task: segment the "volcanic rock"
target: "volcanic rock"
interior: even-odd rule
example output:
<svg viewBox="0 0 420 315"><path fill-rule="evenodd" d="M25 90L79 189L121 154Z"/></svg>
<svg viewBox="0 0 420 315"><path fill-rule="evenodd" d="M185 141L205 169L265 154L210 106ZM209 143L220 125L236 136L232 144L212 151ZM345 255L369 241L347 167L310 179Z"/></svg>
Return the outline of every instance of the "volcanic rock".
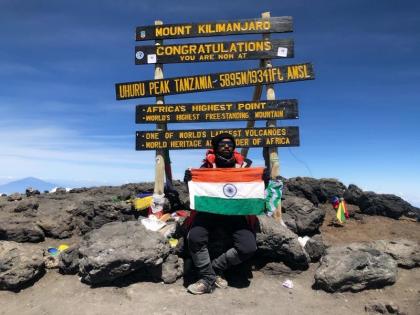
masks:
<svg viewBox="0 0 420 315"><path fill-rule="evenodd" d="M386 216L392 218L397 219L411 211L415 211L417 209L401 198L395 195L389 194L377 194L373 192L365 192L359 199L359 206L361 211L366 214L373 215L379 215Z"/></svg>
<svg viewBox="0 0 420 315"><path fill-rule="evenodd" d="M264 259L269 259L273 261L281 261L293 269L297 269L304 270L308 268L310 260L309 256L303 249L298 240L298 236L287 228L276 222L273 218L264 216L259 216L259 231L256 235L257 245L258 249L255 256Z"/></svg>
<svg viewBox="0 0 420 315"><path fill-rule="evenodd" d="M359 200L360 198L363 194L363 190L361 189L357 186L353 184L350 184L347 189L344 193L343 197L347 203L355 205L359 205Z"/></svg>
<svg viewBox="0 0 420 315"><path fill-rule="evenodd" d="M176 255L170 254L166 259L162 265L162 273L161 277L163 281L163 282L168 284L173 283L179 278L183 275L183 260Z"/></svg>
<svg viewBox="0 0 420 315"><path fill-rule="evenodd" d="M346 188L344 184L335 179L322 179L318 180L313 178L305 177L294 177L296 178L291 178L285 181L285 185L287 190L287 194L292 194L296 196L306 198L315 205L326 202L334 196L342 196Z"/></svg>
<svg viewBox="0 0 420 315"><path fill-rule="evenodd" d="M394 240L388 241L384 240L380 240L368 243L364 246L374 248L380 251L389 254L397 262L398 266L403 268L410 269L415 267L420 266L420 246L417 242L409 240L402 239L400 240Z"/></svg>
<svg viewBox="0 0 420 315"><path fill-rule="evenodd" d="M304 247L305 250L311 259L312 262L317 262L325 253L327 247L326 246L323 241L322 236L319 234L310 238L306 243Z"/></svg>
<svg viewBox="0 0 420 315"><path fill-rule="evenodd" d="M40 227L32 221L28 219L15 217L9 217L8 219L0 222L0 240L8 240L18 242L38 242L43 241L45 237L44 233Z"/></svg>
<svg viewBox="0 0 420 315"><path fill-rule="evenodd" d="M85 235L80 245L79 252L79 273L84 282L94 285L109 283L116 279L127 275L134 272L148 273L149 270L154 273L156 269L160 266L169 254L170 248L166 239L157 232L148 231L139 221L129 221L127 222L114 222L103 225L102 227Z"/></svg>
<svg viewBox="0 0 420 315"><path fill-rule="evenodd" d="M337 246L328 248L326 254L320 259L320 265L316 271L315 276L315 287L322 289L328 292L347 291L360 291L367 288L378 288L395 283L397 272L397 263L391 256L378 250L372 248L361 246L357 242L346 246Z"/></svg>
<svg viewBox="0 0 420 315"><path fill-rule="evenodd" d="M22 212L30 210L37 210L39 206L39 203L36 201L32 199L27 199L25 200L19 201L16 206L15 206L13 211L16 212Z"/></svg>
<svg viewBox="0 0 420 315"><path fill-rule="evenodd" d="M17 193L14 193L10 195L7 198L7 200L12 202L13 201L17 201L22 200L22 198L21 194Z"/></svg>
<svg viewBox="0 0 420 315"><path fill-rule="evenodd" d="M73 245L71 246L67 249L60 253L59 258L59 262L58 266L59 270L62 274L76 274L79 270L79 245L77 244L78 245Z"/></svg>
<svg viewBox="0 0 420 315"><path fill-rule="evenodd" d="M42 249L25 244L21 244L14 242L4 241L0 241L0 289L17 291L28 286L42 276L45 270Z"/></svg>
<svg viewBox="0 0 420 315"><path fill-rule="evenodd" d="M301 197L287 196L282 203L282 209L284 212L283 217L282 217L286 225L295 233L301 236L307 235L311 235L319 231L319 227L322 225L325 215L325 210L321 208L316 207L310 202L306 199Z"/></svg>

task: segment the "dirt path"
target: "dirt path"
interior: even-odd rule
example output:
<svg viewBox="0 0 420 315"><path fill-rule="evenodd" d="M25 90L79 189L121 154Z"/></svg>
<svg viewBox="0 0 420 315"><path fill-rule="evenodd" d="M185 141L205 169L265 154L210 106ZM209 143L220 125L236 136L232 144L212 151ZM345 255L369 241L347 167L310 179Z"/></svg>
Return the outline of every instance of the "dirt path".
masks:
<svg viewBox="0 0 420 315"><path fill-rule="evenodd" d="M399 270L398 280L395 285L379 290L370 290L357 293L351 293L329 294L322 291L312 290L313 274L316 268L315 264L307 271L290 279L294 282L294 289L285 289L281 284L285 277L281 276L268 276L256 271L249 287L245 288L229 288L225 290L218 289L212 294L200 296L194 296L186 292L181 281L171 285L166 285L158 283L136 283L124 288L106 287L92 289L80 282L77 276L63 276L54 271L50 271L38 282L32 287L17 293L0 291L0 314L58 314L62 315L75 314L126 314L254 314L304 314L347 315L364 314L364 304L373 301L392 301L409 314L415 314L420 308L420 269L406 270Z"/></svg>

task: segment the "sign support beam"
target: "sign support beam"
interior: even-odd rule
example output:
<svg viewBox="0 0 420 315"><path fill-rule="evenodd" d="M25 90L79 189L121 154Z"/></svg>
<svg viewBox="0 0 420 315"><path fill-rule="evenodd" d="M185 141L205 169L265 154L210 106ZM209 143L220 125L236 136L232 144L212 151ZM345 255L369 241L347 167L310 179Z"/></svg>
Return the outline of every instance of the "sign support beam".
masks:
<svg viewBox="0 0 420 315"><path fill-rule="evenodd" d="M165 172L166 170L167 180L170 186L172 183L172 177L169 158L169 151L166 149L160 149L156 150L155 167L155 177L154 194L159 195L164 195L164 180ZM156 64L155 66L154 79L163 79L163 64ZM156 96L156 105L164 105L164 96ZM168 130L166 124L157 124L156 126L157 130L164 131ZM163 40L156 40L154 45L163 45ZM154 25L162 25L164 22L157 20Z"/></svg>

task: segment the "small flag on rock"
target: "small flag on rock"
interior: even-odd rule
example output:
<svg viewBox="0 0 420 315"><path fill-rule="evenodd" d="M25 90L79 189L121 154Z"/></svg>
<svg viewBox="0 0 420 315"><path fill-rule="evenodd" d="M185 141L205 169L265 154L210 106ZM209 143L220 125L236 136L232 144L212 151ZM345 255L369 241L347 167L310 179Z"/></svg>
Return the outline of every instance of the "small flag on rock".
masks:
<svg viewBox="0 0 420 315"><path fill-rule="evenodd" d="M264 187L264 183L262 179L263 168L224 168L208 169L205 168L201 169L191 169L192 179L188 184L190 197L190 205L191 209L218 214L231 215L248 215L252 214L257 215L263 213L265 208Z"/></svg>
<svg viewBox="0 0 420 315"><path fill-rule="evenodd" d="M340 202L337 209L337 213L336 216L338 220L341 223L343 223L347 220L345 219L350 217L349 216L345 202L343 198L340 198Z"/></svg>

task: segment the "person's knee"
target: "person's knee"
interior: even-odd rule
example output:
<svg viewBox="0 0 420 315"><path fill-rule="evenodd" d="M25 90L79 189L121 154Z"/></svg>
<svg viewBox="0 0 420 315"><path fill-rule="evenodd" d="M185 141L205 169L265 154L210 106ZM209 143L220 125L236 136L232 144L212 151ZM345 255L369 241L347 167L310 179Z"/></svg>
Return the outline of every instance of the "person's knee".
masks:
<svg viewBox="0 0 420 315"><path fill-rule="evenodd" d="M207 246L208 240L208 231L202 227L198 226L194 226L196 227L192 227L187 236L189 249L193 252L197 252L198 251L205 246Z"/></svg>
<svg viewBox="0 0 420 315"><path fill-rule="evenodd" d="M249 238L245 241L239 242L236 246L236 248L240 257L241 260L243 261L253 256L257 249L257 247L256 242L254 237L250 238Z"/></svg>

